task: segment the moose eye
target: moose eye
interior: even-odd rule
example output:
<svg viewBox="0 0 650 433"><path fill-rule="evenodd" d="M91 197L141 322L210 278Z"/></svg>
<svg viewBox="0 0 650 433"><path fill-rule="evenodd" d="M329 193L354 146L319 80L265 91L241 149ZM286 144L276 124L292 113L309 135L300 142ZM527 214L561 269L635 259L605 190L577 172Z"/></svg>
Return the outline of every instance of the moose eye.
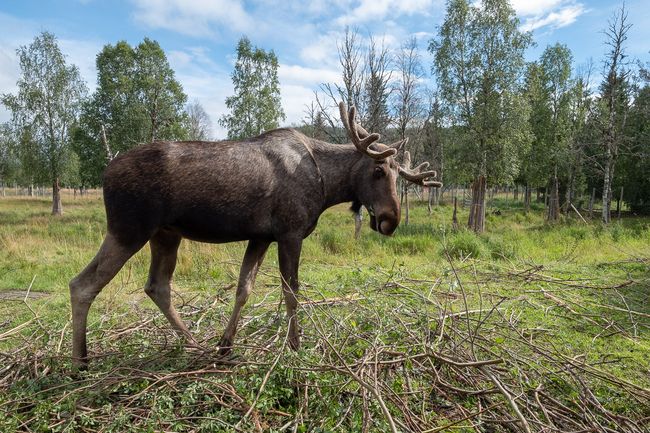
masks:
<svg viewBox="0 0 650 433"><path fill-rule="evenodd" d="M373 177L377 179L383 177L385 174L384 169L380 167L376 167L374 170Z"/></svg>

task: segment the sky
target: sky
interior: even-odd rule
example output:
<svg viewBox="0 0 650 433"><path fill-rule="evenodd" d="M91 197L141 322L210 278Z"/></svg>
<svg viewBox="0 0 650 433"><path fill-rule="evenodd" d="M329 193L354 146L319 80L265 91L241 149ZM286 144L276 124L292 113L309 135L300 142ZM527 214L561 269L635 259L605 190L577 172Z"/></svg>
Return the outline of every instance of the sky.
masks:
<svg viewBox="0 0 650 433"><path fill-rule="evenodd" d="M166 52L169 61L190 101L198 100L212 119L214 139L225 138L225 132L218 124L218 119L226 112L225 99L233 93L230 75L236 58L235 47L242 35L246 35L254 45L267 50L273 49L278 57L282 103L286 116L285 125L300 125L305 116L305 109L322 83L339 81L337 45L347 26L357 29L364 39L371 34L389 48L397 48L411 36L416 36L425 69L430 74L432 56L425 50L444 19L445 0L285 0L281 2L222 0L0 0L0 93L14 92L20 72L16 55L17 47L29 44L38 33L46 30L55 34L68 61L77 65L90 90L96 87L95 57L104 45L124 40L135 46L145 37L157 40ZM511 0L524 30L532 31L536 45L526 51L527 60L537 60L546 46L559 42L567 45L573 53L575 67L580 68L592 61L596 80L600 78L605 48L603 30L622 3L608 0ZM643 62L650 61L650 0L627 0L626 5L632 26L627 44L627 55ZM9 120L9 113L0 106L0 122Z"/></svg>

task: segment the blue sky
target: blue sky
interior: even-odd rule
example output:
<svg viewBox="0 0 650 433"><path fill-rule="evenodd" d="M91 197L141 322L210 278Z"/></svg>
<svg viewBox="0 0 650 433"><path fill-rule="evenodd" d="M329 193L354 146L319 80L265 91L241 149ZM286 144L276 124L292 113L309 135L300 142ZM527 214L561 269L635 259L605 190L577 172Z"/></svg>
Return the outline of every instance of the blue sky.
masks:
<svg viewBox="0 0 650 433"><path fill-rule="evenodd" d="M230 75L234 60L234 50L237 40L245 33L256 46L274 50L278 56L283 107L287 115L286 124L299 124L318 84L339 80L336 44L346 26L356 27L365 38L370 33L395 49L412 34L417 37L426 70L430 70L431 58L425 49L444 17L444 0L324 0L308 1L286 0L278 3L267 0L248 1L228 0L47 0L0 0L0 93L15 91L15 83L19 73L15 51L18 46L28 44L42 29L55 33L69 61L78 65L91 90L96 86L95 56L104 44L125 40L135 45L146 36L158 40L167 53L170 62L190 99L200 101L212 119L215 138L223 138L224 132L216 123L225 110L224 99L232 93ZM527 51L527 58L536 59L547 45L559 42L567 44L573 53L576 67L593 59L595 79L599 79L604 51L602 30L620 3L616 1L594 0L513 0L513 4L522 22L522 28L532 31L537 45ZM628 55L646 62L650 59L650 2L646 0L627 0L626 5L632 27L627 47ZM0 121L8 120L8 113L0 107Z"/></svg>

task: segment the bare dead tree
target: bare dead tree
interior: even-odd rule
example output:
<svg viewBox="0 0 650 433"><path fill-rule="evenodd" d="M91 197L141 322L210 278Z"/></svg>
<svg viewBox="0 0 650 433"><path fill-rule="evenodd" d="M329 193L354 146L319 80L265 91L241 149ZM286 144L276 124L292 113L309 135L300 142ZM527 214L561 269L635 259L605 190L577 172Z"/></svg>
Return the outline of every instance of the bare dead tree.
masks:
<svg viewBox="0 0 650 433"><path fill-rule="evenodd" d="M418 136L422 144L423 156L428 157L432 164L432 168L437 171L440 181L443 182L444 170L444 147L442 137L443 112L437 90L429 91L427 97L428 101L425 118L422 124L422 131ZM429 213L431 213L433 204L437 205L440 198L441 189L429 189L428 206Z"/></svg>
<svg viewBox="0 0 650 433"><path fill-rule="evenodd" d="M338 142L338 136L338 135L331 132L336 131L336 125L329 125L326 121L326 117L319 107L318 103L312 101L309 105L305 105L303 123L306 128L306 134L312 138L323 140L327 140L333 137L337 138L337 139L332 141Z"/></svg>
<svg viewBox="0 0 650 433"><path fill-rule="evenodd" d="M345 143L347 138L341 126L338 116L338 102L342 100L349 106L358 107L358 116L364 121L366 112L363 97L365 78L365 72L363 50L359 36L358 31L354 29L346 28L343 39L337 46L342 75L341 79L342 85L335 83L322 83L320 89L322 96L315 92L315 102L317 109L313 113L320 112L323 128L320 132L329 140L336 143Z"/></svg>
<svg viewBox="0 0 650 433"><path fill-rule="evenodd" d="M424 107L420 82L424 76L424 72L415 37L411 37L402 46L396 56L396 64L399 75L394 89L395 93L395 97L394 106L396 114L396 123L401 138L405 139L407 129L412 126L413 122L424 114Z"/></svg>
<svg viewBox="0 0 650 433"><path fill-rule="evenodd" d="M366 113L365 122L370 130L377 131L383 134L391 120L388 108L388 100L391 92L390 83L392 74L390 70L391 56L383 41L379 46L371 35L369 39L369 45L366 57L365 68L365 75L364 92L362 97L365 102Z"/></svg>
<svg viewBox="0 0 650 433"><path fill-rule="evenodd" d="M198 100L195 100L188 104L185 110L187 115L187 119L188 139L194 141L202 141L210 139L212 124L210 118L205 110Z"/></svg>
<svg viewBox="0 0 650 433"><path fill-rule="evenodd" d="M573 94L571 111L572 115L572 136L569 145L569 160L567 188L565 194L565 204L564 213L567 214L574 200L575 192L576 175L580 170L584 162L586 144L585 133L585 129L590 113L592 96L591 89L591 79L593 68L593 64L590 59L588 63L578 69L573 86Z"/></svg>
<svg viewBox="0 0 650 433"><path fill-rule="evenodd" d="M628 21L628 13L623 4L608 23L608 27L604 32L606 39L605 43L609 50L605 63L605 79L601 86L602 96L606 118L603 128L603 143L604 151L603 174L602 217L603 223L609 223L611 219L612 185L615 171L615 165L619 155L619 150L621 145L629 101L626 93L626 83L630 71L626 67L626 57L624 45L627 39L628 32L632 25Z"/></svg>
<svg viewBox="0 0 650 433"><path fill-rule="evenodd" d="M337 91L343 96L347 106L356 106L360 117L362 120L364 111L362 102L362 94L365 80L365 76L363 62L362 48L359 39L358 31L349 28L346 28L343 41L337 45L339 56L339 60L342 70L342 74L343 86L336 85Z"/></svg>

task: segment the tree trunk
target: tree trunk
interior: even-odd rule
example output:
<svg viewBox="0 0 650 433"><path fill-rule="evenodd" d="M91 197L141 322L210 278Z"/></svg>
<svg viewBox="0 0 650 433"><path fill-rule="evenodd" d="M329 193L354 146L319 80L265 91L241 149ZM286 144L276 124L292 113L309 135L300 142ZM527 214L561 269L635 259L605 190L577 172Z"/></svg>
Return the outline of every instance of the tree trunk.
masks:
<svg viewBox="0 0 650 433"><path fill-rule="evenodd" d="M554 176L551 186L551 191L550 196L548 202L548 221L553 222L558 221L559 217L560 208L559 201L559 194L558 181L557 176Z"/></svg>
<svg viewBox="0 0 650 433"><path fill-rule="evenodd" d="M593 211L595 200L595 198L596 188L593 188L592 191L591 197L589 203L589 218L593 219Z"/></svg>
<svg viewBox="0 0 650 433"><path fill-rule="evenodd" d="M468 227L478 233L482 233L485 228L485 213L486 191L486 181L485 176L479 176L472 185L472 203L470 209L470 213L468 221Z"/></svg>
<svg viewBox="0 0 650 433"><path fill-rule="evenodd" d="M432 204L433 200L434 188L428 187L428 206L427 204L428 210L428 214L431 215L432 213Z"/></svg>
<svg viewBox="0 0 650 433"><path fill-rule="evenodd" d="M573 198L573 192L574 176L573 169L569 169L569 177L567 185L567 188L565 196L564 213L568 215L569 211Z"/></svg>
<svg viewBox="0 0 650 433"><path fill-rule="evenodd" d="M621 215L621 206L622 204L624 187L621 187L619 196L617 202L617 217L620 221Z"/></svg>
<svg viewBox="0 0 650 433"><path fill-rule="evenodd" d="M611 198L612 194L611 189L611 153L608 148L607 157L605 162L604 173L603 189L602 198L602 212L601 216L602 222L608 224L611 220Z"/></svg>
<svg viewBox="0 0 650 433"><path fill-rule="evenodd" d="M453 230L457 230L458 228L457 208L457 197L454 197L453 199L454 209L453 208L452 226Z"/></svg>
<svg viewBox="0 0 650 433"><path fill-rule="evenodd" d="M519 195L519 189L518 185L515 185L513 189L513 201L518 201Z"/></svg>
<svg viewBox="0 0 650 433"><path fill-rule="evenodd" d="M532 190L529 184L526 184L525 188L524 197L524 207L526 215L530 210L530 206L532 197Z"/></svg>
<svg viewBox="0 0 650 433"><path fill-rule="evenodd" d="M405 219L404 223L407 227L408 226L409 222L409 200L408 187L404 186L404 197L405 215Z"/></svg>
<svg viewBox="0 0 650 433"><path fill-rule="evenodd" d="M63 215L63 209L61 201L61 195L60 188L59 179L57 176L53 182L53 189L52 196L53 198L52 215Z"/></svg>

